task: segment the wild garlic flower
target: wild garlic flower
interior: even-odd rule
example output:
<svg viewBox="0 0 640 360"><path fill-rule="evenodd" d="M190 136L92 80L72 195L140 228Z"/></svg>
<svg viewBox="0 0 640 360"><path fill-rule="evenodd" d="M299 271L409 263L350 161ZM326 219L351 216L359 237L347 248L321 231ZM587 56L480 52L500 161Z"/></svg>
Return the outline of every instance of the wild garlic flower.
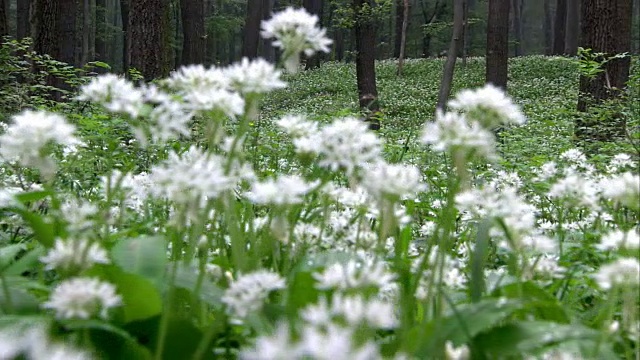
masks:
<svg viewBox="0 0 640 360"><path fill-rule="evenodd" d="M524 124L526 120L525 116L517 105L513 103L509 97L499 88L491 84L488 84L481 88L473 90L467 89L458 93L448 104L451 109L466 113L469 117L478 122L486 129L492 129L504 123Z"/></svg>
<svg viewBox="0 0 640 360"><path fill-rule="evenodd" d="M44 308L54 310L57 318L64 319L88 319L96 316L107 319L109 310L122 304L122 298L116 294L116 290L113 285L95 278L79 277L67 280L56 286L50 296L49 300L43 304Z"/></svg>
<svg viewBox="0 0 640 360"><path fill-rule="evenodd" d="M288 205L299 204L303 202L304 196L317 186L318 182L307 183L303 178L298 175L282 175L274 179L267 179L261 182L253 182L250 193L249 191L246 195L251 201L257 204Z"/></svg>
<svg viewBox="0 0 640 360"><path fill-rule="evenodd" d="M100 104L109 111L115 113L126 114L133 118L140 116L144 104L143 97L143 93L127 80L119 76L112 74L106 74L95 77L87 84L83 85L80 89L80 94L77 100L86 101L91 101Z"/></svg>
<svg viewBox="0 0 640 360"><path fill-rule="evenodd" d="M329 45L333 42L326 37L326 30L318 27L319 17L309 14L305 9L295 9L290 7L281 12L274 14L272 18L262 22L261 26L262 30L261 35L266 39L275 38L273 45L283 50L283 59L285 67L289 72L293 73L297 72L299 61L300 53L304 52L306 56L311 56L319 51L326 52L330 51Z"/></svg>
<svg viewBox="0 0 640 360"><path fill-rule="evenodd" d="M456 348L449 340L445 344L445 350L446 360L466 360L470 359L470 353L469 349L466 345L462 345Z"/></svg>
<svg viewBox="0 0 640 360"><path fill-rule="evenodd" d="M12 122L4 133L0 137L0 158L7 162L16 162L22 166L38 168L45 176L54 174L56 165L53 160L48 156L50 152L46 147L52 144L58 144L72 148L83 143L74 136L75 127L67 122L61 115L40 111L25 110L21 113L13 116Z"/></svg>
<svg viewBox="0 0 640 360"><path fill-rule="evenodd" d="M92 242L86 238L74 239L68 239L64 240L59 238L55 242L54 247L50 249L46 255L39 259L44 263L47 270L77 271L91 268L94 264L109 264L110 260L105 249L100 246L96 241Z"/></svg>
<svg viewBox="0 0 640 360"><path fill-rule="evenodd" d="M52 343L48 336L48 329L42 325L24 326L21 324L3 327L0 331L0 359L16 359L45 360L87 360L95 358L90 353L72 347L66 344L60 343Z"/></svg>
<svg viewBox="0 0 640 360"><path fill-rule="evenodd" d="M426 185L422 181L422 175L417 167L412 165L396 164L391 164L381 161L365 168L363 175L362 185L370 194L379 199L387 198L398 199L407 197L412 195L414 196L421 191L426 190Z"/></svg>
<svg viewBox="0 0 640 360"><path fill-rule="evenodd" d="M602 190L602 193L604 197L622 205L627 206L633 209L640 209L640 176L631 172L626 172L615 176L603 179L599 182L599 186Z"/></svg>
<svg viewBox="0 0 640 360"><path fill-rule="evenodd" d="M640 283L640 262L635 258L621 258L612 263L601 266L598 272L593 275L593 277L602 290L608 290L617 285L624 286L628 285L631 286L638 286Z"/></svg>
<svg viewBox="0 0 640 360"><path fill-rule="evenodd" d="M373 328L382 329L390 329L395 328L398 324L398 320L395 310L394 304L376 299L366 299L359 295L353 295L347 296L336 292L332 297L330 306L325 298L321 298L317 304L310 305L301 311L301 316L306 322L315 326L328 326L337 318L343 319L350 326L356 328L361 325L365 324Z"/></svg>
<svg viewBox="0 0 640 360"><path fill-rule="evenodd" d="M356 340L355 329L347 328L332 324L324 328L309 326L304 327L298 349L301 359L331 360L342 359L365 360L373 360L382 359L377 345L371 341L361 344Z"/></svg>
<svg viewBox="0 0 640 360"><path fill-rule="evenodd" d="M611 250L626 249L640 249L640 236L636 230L632 229L626 232L619 230L615 230L604 235L603 235L600 243L596 245L596 248L603 251Z"/></svg>
<svg viewBox="0 0 640 360"><path fill-rule="evenodd" d="M343 290L347 290L359 288L374 287L381 288L394 281L394 275L387 270L383 262L371 259L361 261L355 260L350 260L345 264L337 262L325 268L323 272L312 274L313 278L317 281L316 288L322 290L334 289Z"/></svg>
<svg viewBox="0 0 640 360"><path fill-rule="evenodd" d="M302 138L310 136L318 133L318 123L314 121L309 121L305 116L301 115L287 115L276 121L276 125L283 129L284 132L293 137L298 138Z"/></svg>
<svg viewBox="0 0 640 360"><path fill-rule="evenodd" d="M229 173L224 169L228 160L218 155L206 153L197 147L193 146L180 155L172 151L166 161L153 167L149 175L149 180L153 185L151 189L151 195L157 198L165 198L181 205L204 206L207 200L216 198L223 193L234 189L241 180L253 175L251 171L236 164L232 165Z"/></svg>
<svg viewBox="0 0 640 360"><path fill-rule="evenodd" d="M251 94L266 93L278 89L286 87L286 83L280 79L281 72L275 69L274 65L261 58L250 60L244 57L241 61L231 65L227 68L223 70L229 81L232 89L242 94Z"/></svg>
<svg viewBox="0 0 640 360"><path fill-rule="evenodd" d="M331 124L322 128L319 133L317 146L318 152L321 157L318 163L320 166L328 168L334 171L343 170L349 176L353 175L358 169L363 167L369 163L377 163L381 158L381 141L373 132L369 131L366 123L354 117L344 117L346 118L337 119Z"/></svg>
<svg viewBox="0 0 640 360"><path fill-rule="evenodd" d="M245 101L238 93L224 89L215 89L209 88L196 91L190 91L184 94L183 98L186 108L193 111L209 111L216 110L221 112L227 116L233 118L244 113L245 107Z"/></svg>
<svg viewBox="0 0 640 360"><path fill-rule="evenodd" d="M599 209L598 200L599 184L591 179L578 173L572 173L563 178L562 178L552 185L548 193L549 197L563 200L568 204L574 206L582 206L597 210Z"/></svg>
<svg viewBox="0 0 640 360"><path fill-rule="evenodd" d="M243 275L237 280L231 283L230 287L226 290L221 300L225 304L230 315L241 319L245 317L250 313L260 309L271 291L285 288L285 281L279 274L264 270L260 270L255 272Z"/></svg>
<svg viewBox="0 0 640 360"><path fill-rule="evenodd" d="M277 325L273 334L259 336L255 341L253 347L241 350L239 357L242 360L296 360L301 358L298 352L298 348L291 336L291 330L286 323L282 322Z"/></svg>
<svg viewBox="0 0 640 360"><path fill-rule="evenodd" d="M621 153L614 156L607 167L607 172L611 174L617 173L623 170L628 169L632 169L636 168L637 164L632 159L630 155L623 153Z"/></svg>
<svg viewBox="0 0 640 360"><path fill-rule="evenodd" d="M194 91L196 92L211 89L230 89L230 80L227 75L222 69L214 67L207 68L200 64L195 64L182 67L170 74L169 78L165 79L164 82L170 89L176 90L179 94L183 94Z"/></svg>
<svg viewBox="0 0 640 360"><path fill-rule="evenodd" d="M99 211L98 207L94 204L88 201L72 198L70 198L61 204L60 209L60 215L63 217L67 224L67 230L71 233L78 233L93 229L95 223L94 219Z"/></svg>
<svg viewBox="0 0 640 360"><path fill-rule="evenodd" d="M434 150L441 152L460 153L465 155L472 154L477 154L491 160L496 159L495 148L495 138L492 132L486 129L476 121L469 120L466 115L453 112L447 112L437 111L435 121L426 123L423 130L421 140L424 144L431 145Z"/></svg>
<svg viewBox="0 0 640 360"><path fill-rule="evenodd" d="M190 123L194 116L194 111L190 109L184 104L176 99L171 95L162 91L156 85L147 85L144 89L144 100L151 106L151 110L147 114L147 119L139 125L147 127L142 131L146 130L150 133L152 142L160 143L179 138L181 136L189 137L190 133ZM142 144L146 144L146 136L141 138L139 135L138 139Z"/></svg>

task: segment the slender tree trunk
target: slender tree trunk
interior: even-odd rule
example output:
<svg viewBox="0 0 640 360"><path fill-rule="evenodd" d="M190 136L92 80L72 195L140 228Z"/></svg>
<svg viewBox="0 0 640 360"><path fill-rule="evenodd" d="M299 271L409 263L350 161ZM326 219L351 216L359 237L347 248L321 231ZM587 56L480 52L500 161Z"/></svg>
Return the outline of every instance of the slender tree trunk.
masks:
<svg viewBox="0 0 640 360"><path fill-rule="evenodd" d="M565 48L566 29L567 7L567 0L557 0L557 2L554 26L554 30L553 55L563 55Z"/></svg>
<svg viewBox="0 0 640 360"><path fill-rule="evenodd" d="M29 12L31 0L17 0L16 18L17 26L17 38L20 39L30 36L29 16Z"/></svg>
<svg viewBox="0 0 640 360"><path fill-rule="evenodd" d="M95 22L94 26L95 30L94 34L95 44L95 51L94 58L95 60L104 62L108 61L107 57L106 42L107 30L106 23L107 25L106 10L106 0L96 0L95 13Z"/></svg>
<svg viewBox="0 0 640 360"><path fill-rule="evenodd" d="M600 52L609 56L631 51L632 0L582 0L582 47L591 49L595 52ZM630 63L630 57L608 61L602 73L592 80L583 76L580 80L580 96L577 107L579 112L586 112L590 106L619 96L629 77ZM613 114L607 117L607 123L586 120L582 117L576 120L575 129L575 135L578 140L589 140L612 141L625 136L626 128L625 118L620 114Z"/></svg>
<svg viewBox="0 0 640 360"><path fill-rule="evenodd" d="M579 31L579 19L580 15L579 2L581 0L567 0L567 10L566 31L565 48L564 53L573 56L577 54Z"/></svg>
<svg viewBox="0 0 640 360"><path fill-rule="evenodd" d="M8 35L9 31L8 20L8 15L6 11L5 0L0 0L0 37Z"/></svg>
<svg viewBox="0 0 640 360"><path fill-rule="evenodd" d="M403 15L401 31L401 39L400 50L398 58L398 68L397 75L401 77L404 63L405 54L406 48L406 44L407 30L409 19L409 15L410 7L409 0L404 0L403 7Z"/></svg>
<svg viewBox="0 0 640 360"><path fill-rule="evenodd" d="M128 30L129 38L128 51L130 62L130 66L138 70L146 80L150 80L166 76L168 74L167 61L167 52L165 48L166 42L166 9L167 3L163 0L131 0L129 12L129 23Z"/></svg>
<svg viewBox="0 0 640 360"><path fill-rule="evenodd" d="M453 33L445 64L438 98L437 109L443 110L449 97L451 90L455 66L459 51L461 47L464 23L464 5L463 0L454 0L454 12Z"/></svg>
<svg viewBox="0 0 640 360"><path fill-rule="evenodd" d="M206 51L207 39L204 20L205 12L204 0L180 0L180 4L182 24L183 38L182 56L181 65L200 64L204 62Z"/></svg>
<svg viewBox="0 0 640 360"><path fill-rule="evenodd" d="M403 21L404 17L404 8L405 0L395 0L395 25L394 30L395 34L394 41L394 55L393 53L394 58L399 58L400 56L402 32Z"/></svg>
<svg viewBox="0 0 640 360"><path fill-rule="evenodd" d="M522 46L523 40L522 27L522 0L512 0L513 22L513 27L515 40L514 49L514 55L517 57L523 55Z"/></svg>
<svg viewBox="0 0 640 360"><path fill-rule="evenodd" d="M247 0L247 10L243 38L242 56L252 59L256 58L258 55L258 49L260 37L259 38L260 26L260 22L262 18L262 6L263 0Z"/></svg>
<svg viewBox="0 0 640 360"><path fill-rule="evenodd" d="M502 88L506 90L508 77L508 45L509 31L509 16L510 0L489 0L488 14L487 37L486 70L486 82Z"/></svg>
<svg viewBox="0 0 640 360"><path fill-rule="evenodd" d="M369 124L370 128L376 130L380 128L380 124L377 115L379 111L378 95L376 83L375 60L376 38L376 29L374 20L362 15L362 11L365 4L372 6L371 0L353 0L353 8L356 19L355 26L356 58L356 71L358 92L360 108L365 110L368 114L367 118L370 122Z"/></svg>
<svg viewBox="0 0 640 360"><path fill-rule="evenodd" d="M120 0L121 17L122 23L123 45L122 49L123 67L123 71L126 75L128 73L130 66L130 62L129 51L128 51L130 39L129 30L129 20L130 4L130 0Z"/></svg>
<svg viewBox="0 0 640 360"><path fill-rule="evenodd" d="M472 37L471 39L470 14L474 14L476 4L476 0L466 0L465 3L464 26L463 45L463 62L466 66L466 59L469 54L471 49L471 43Z"/></svg>
<svg viewBox="0 0 640 360"><path fill-rule="evenodd" d="M634 51L635 55L640 54L640 0L634 0L634 6L633 4L636 21L636 25L635 34L636 40L634 46Z"/></svg>
<svg viewBox="0 0 640 360"><path fill-rule="evenodd" d="M442 14L444 8L444 4L440 0L436 0L434 7L433 13L430 15L428 14L427 7L424 0L421 0L421 8L424 21L424 26L428 26L436 22ZM423 30L422 45L422 57L429 57L431 52L430 50L431 40L431 35L424 31Z"/></svg>
<svg viewBox="0 0 640 360"><path fill-rule="evenodd" d="M262 57L266 60L272 63L276 63L276 50L274 46L272 46L272 39L265 39L260 36L261 53ZM275 1L273 0L264 0L262 6L262 20L269 19L273 13L274 9ZM321 7L318 11L318 15L321 11ZM307 67L309 64L307 62Z"/></svg>
<svg viewBox="0 0 640 360"><path fill-rule="evenodd" d="M344 37L345 30L341 28L337 28L335 34L334 45L335 61L342 62L344 59L345 48Z"/></svg>
<svg viewBox="0 0 640 360"><path fill-rule="evenodd" d="M90 37L89 37L91 26L91 13L90 0L83 0L83 25L82 27L83 31L82 44L82 48L81 65L83 65L90 61L89 46L90 48Z"/></svg>
<svg viewBox="0 0 640 360"><path fill-rule="evenodd" d="M76 23L76 16L60 16L59 21L59 37L60 35L59 47L60 47L58 60L74 66L75 58L75 45ZM77 0L59 0L59 6L60 14L75 14L77 7Z"/></svg>
<svg viewBox="0 0 640 360"><path fill-rule="evenodd" d="M545 55L551 55L553 52L553 32L552 21L551 0L542 0L544 1L543 5L544 9L544 22L543 27L545 46Z"/></svg>

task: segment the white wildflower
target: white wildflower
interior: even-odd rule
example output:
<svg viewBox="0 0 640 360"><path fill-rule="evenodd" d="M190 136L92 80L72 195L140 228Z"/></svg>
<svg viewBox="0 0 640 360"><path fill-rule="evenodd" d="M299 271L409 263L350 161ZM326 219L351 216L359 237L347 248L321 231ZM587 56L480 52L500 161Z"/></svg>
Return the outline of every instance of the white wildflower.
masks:
<svg viewBox="0 0 640 360"><path fill-rule="evenodd" d="M470 121L465 115L452 112L444 113L441 111L437 111L435 121L426 123L423 131L421 140L425 144L431 145L435 151L468 154L477 154L491 160L496 158L495 149L495 138L492 132L484 128L476 121Z"/></svg>
<svg viewBox="0 0 640 360"><path fill-rule="evenodd" d="M346 290L373 286L378 288L382 288L394 280L394 275L387 271L385 264L380 261L370 259L362 261L351 260L344 264L337 262L329 266L321 273L314 273L312 277L317 281L316 288L323 290L328 289L335 289Z"/></svg>
<svg viewBox="0 0 640 360"><path fill-rule="evenodd" d="M259 310L271 291L285 288L285 280L278 274L264 270L260 270L249 274L243 275L237 280L232 282L222 298L222 302L227 305L227 308L230 314L238 318L244 318L251 312Z"/></svg>
<svg viewBox="0 0 640 360"><path fill-rule="evenodd" d="M283 129L288 135L295 137L307 137L318 133L318 122L310 121L305 117L301 115L287 115L276 121L276 125Z"/></svg>
<svg viewBox="0 0 640 360"><path fill-rule="evenodd" d="M561 199L574 206L584 206L593 209L598 209L598 192L599 188L597 183L586 177L577 173L572 173L564 178L560 179L554 184L552 186L548 193L551 198L556 198Z"/></svg>
<svg viewBox="0 0 640 360"><path fill-rule="evenodd" d="M199 63L182 67L171 73L169 78L163 81L170 88L178 91L178 93L184 95L185 93L202 91L209 89L230 89L230 79L223 69L213 67L207 68Z"/></svg>
<svg viewBox="0 0 640 360"><path fill-rule="evenodd" d="M245 349L240 352L239 357L242 360L293 360L301 358L297 346L293 341L290 334L291 331L286 323L279 323L276 328L273 334L260 336L256 339L253 347L249 349Z"/></svg>
<svg viewBox="0 0 640 360"><path fill-rule="evenodd" d="M301 355L299 358L307 359L324 360L349 359L356 360L372 360L381 359L377 346L373 342L368 342L360 346L354 341L354 330L332 324L323 329L312 326L308 326L304 327L298 350Z"/></svg>
<svg viewBox="0 0 640 360"><path fill-rule="evenodd" d="M297 175L282 175L274 179L270 179L260 182L254 182L250 192L246 194L251 201L257 204L289 205L302 203L305 195L311 190L318 185L318 182L308 183L301 177Z"/></svg>
<svg viewBox="0 0 640 360"><path fill-rule="evenodd" d="M626 232L620 230L616 230L602 236L601 243L596 245L596 249L597 248L604 251L608 250L629 249L636 249L640 248L640 235L633 229Z"/></svg>
<svg viewBox="0 0 640 360"><path fill-rule="evenodd" d="M613 177L601 180L599 185L602 189L602 192L605 197L616 202L634 209L640 209L640 175L629 172L626 172Z"/></svg>
<svg viewBox="0 0 640 360"><path fill-rule="evenodd" d="M87 278L79 277L64 281L54 288L48 301L43 304L44 308L55 310L57 318L66 319L87 319L97 316L107 319L109 309L122 305L122 298L116 294L116 289L112 284L93 278Z"/></svg>
<svg viewBox="0 0 640 360"><path fill-rule="evenodd" d="M363 175L362 184L374 197L380 198L391 198L395 199L404 198L411 195L415 196L418 193L426 189L426 185L421 181L422 176L418 168L412 165L396 164L390 164L381 161L373 165L366 167Z"/></svg>
<svg viewBox="0 0 640 360"><path fill-rule="evenodd" d="M24 358L30 360L86 360L95 358L90 353L74 348L66 344L51 342L48 337L46 327L42 325L24 326L21 324L7 327L0 331L0 359L5 359Z"/></svg>
<svg viewBox="0 0 640 360"><path fill-rule="evenodd" d="M95 221L92 219L98 214L99 210L97 206L87 201L76 199L69 199L61 204L60 213L67 223L67 230L72 233L79 233L93 228Z"/></svg>
<svg viewBox="0 0 640 360"><path fill-rule="evenodd" d="M617 173L624 169L635 168L636 165L629 154L621 153L614 156L607 167L607 172L611 174Z"/></svg>
<svg viewBox="0 0 640 360"><path fill-rule="evenodd" d="M638 286L640 283L640 262L634 258L622 258L612 263L601 266L601 267L597 273L593 275L594 278L600 287L604 290L608 290L617 285L625 285Z"/></svg>
<svg viewBox="0 0 640 360"><path fill-rule="evenodd" d="M143 93L127 80L119 76L112 74L106 74L94 78L87 84L81 87L78 100L95 102L100 104L110 112L126 114L133 118L137 118L141 113L144 104L143 99Z"/></svg>
<svg viewBox="0 0 640 360"><path fill-rule="evenodd" d="M304 52L306 56L311 56L319 51L326 52L330 52L329 45L333 42L326 37L326 30L318 27L319 17L309 14L305 9L296 9L289 7L283 11L275 14L271 19L262 22L261 26L262 30L261 34L265 39L276 38L272 45L283 49L283 60L285 64L285 68L290 72L295 73L298 67L300 53Z"/></svg>
<svg viewBox="0 0 640 360"><path fill-rule="evenodd" d="M511 100L501 89L491 84L488 84L481 88L473 90L468 89L460 92L448 103L449 107L456 110L465 112L475 120L480 121L484 128L491 129L503 123L525 124L526 119L520 108L515 104Z"/></svg>
<svg viewBox="0 0 640 360"><path fill-rule="evenodd" d="M84 238L78 239L68 239L64 240L59 238L55 242L54 247L50 249L46 255L39 259L47 266L44 267L48 270L58 269L66 271L81 270L90 268L95 264L109 264L110 261L106 251L97 243Z"/></svg>
<svg viewBox="0 0 640 360"><path fill-rule="evenodd" d="M339 317L345 320L350 326L357 327L364 323L374 328L383 329L390 329L396 327L398 323L393 304L376 299L365 299L361 296L357 295L347 296L337 293L332 296L330 307L327 303L326 299L322 298L317 304L311 305L302 310L301 317L307 322L315 326L325 326L329 325L333 322L335 317Z"/></svg>
<svg viewBox="0 0 640 360"><path fill-rule="evenodd" d="M450 341L447 341L445 345L445 350L446 360L466 360L470 358L470 353L469 349L466 345L462 345L456 348Z"/></svg>
<svg viewBox="0 0 640 360"><path fill-rule="evenodd" d="M245 100L237 93L224 89L206 88L198 91L194 90L186 92L183 96L183 100L185 101L185 108L194 111L207 111L216 110L221 112L227 116L233 118L244 113L245 107Z"/></svg>
<svg viewBox="0 0 640 360"><path fill-rule="evenodd" d="M280 79L281 72L275 69L272 64L261 58L251 60L244 58L239 62L231 65L223 71L229 80L231 88L242 94L247 94L266 93L273 90L286 87L286 83Z"/></svg>
<svg viewBox="0 0 640 360"><path fill-rule="evenodd" d="M181 136L189 136L191 131L189 124L194 115L193 110L188 108L182 103L178 101L172 96L162 91L155 85L147 85L144 92L145 101L153 107L148 114L148 119L141 124L148 128L140 130L147 130L151 136L151 140L157 143L179 138ZM146 137L142 138L138 137L138 139L142 144L146 144ZM137 131L136 134L140 133L142 131Z"/></svg>
<svg viewBox="0 0 640 360"><path fill-rule="evenodd" d="M75 127L67 122L61 115L40 111L25 110L21 113L12 117L12 122L5 133L0 136L0 157L9 162L16 162L25 167L34 167L40 170L45 175L52 175L55 170L55 162L48 156L49 152L45 147L51 144L58 144L66 146L74 146L82 143L74 135Z"/></svg>

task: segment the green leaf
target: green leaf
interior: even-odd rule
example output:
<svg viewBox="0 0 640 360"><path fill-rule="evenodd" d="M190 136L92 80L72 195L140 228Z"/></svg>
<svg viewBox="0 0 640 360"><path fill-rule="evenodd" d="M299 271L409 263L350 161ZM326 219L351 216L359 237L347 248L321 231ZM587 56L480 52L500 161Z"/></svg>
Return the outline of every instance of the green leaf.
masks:
<svg viewBox="0 0 640 360"><path fill-rule="evenodd" d="M2 273L6 276L17 276L21 275L27 271L36 269L40 262L39 258L44 255L45 252L43 246L39 246L34 249L30 251L7 267Z"/></svg>
<svg viewBox="0 0 640 360"><path fill-rule="evenodd" d="M602 333L578 324L565 325L552 322L530 321L519 321L495 328L474 338L475 344L490 358L501 358L511 355L520 355L524 353L532 354L544 352L554 347L570 348L574 351L583 351L582 355L575 358L613 359L617 358L608 344L602 342Z"/></svg>
<svg viewBox="0 0 640 360"><path fill-rule="evenodd" d="M201 280L198 291L198 298L206 304L216 307L221 307L222 303L221 299L224 293L222 289L210 281L206 277ZM181 264L177 270L174 286L189 291L192 295L198 285L198 270Z"/></svg>
<svg viewBox="0 0 640 360"><path fill-rule="evenodd" d="M24 192L14 195L14 198L18 201L23 204L25 204L41 200L54 194L50 191L33 191L31 192Z"/></svg>
<svg viewBox="0 0 640 360"><path fill-rule="evenodd" d="M22 219L30 225L35 234L35 238L43 245L46 247L52 247L54 243L55 236L54 225L49 223L45 222L42 216L24 209L18 208L11 208L11 210L22 217Z"/></svg>
<svg viewBox="0 0 640 360"><path fill-rule="evenodd" d="M147 279L139 275L125 272L115 266L110 266L105 268L103 277L116 286L117 292L122 298L123 305L122 310L125 323L148 318L160 314L162 310L162 299L158 291L152 283Z"/></svg>
<svg viewBox="0 0 640 360"><path fill-rule="evenodd" d="M122 239L113 247L112 252L114 263L121 267L125 271L143 276L148 279L159 288L163 282L165 274L167 259L166 244L163 238L158 236L146 236L130 239Z"/></svg>
<svg viewBox="0 0 640 360"><path fill-rule="evenodd" d="M570 318L558 300L552 295L532 282L526 282L524 283L515 283L509 284L495 290L494 293L495 296L501 296L513 299L517 299L523 297L526 299L526 306L525 310L527 314L534 314L537 320L552 320L561 323L570 323Z"/></svg>
<svg viewBox="0 0 640 360"><path fill-rule="evenodd" d="M7 266L13 262L18 254L22 251L26 249L25 245L21 243L13 244L5 246L0 249L0 271L3 271Z"/></svg>

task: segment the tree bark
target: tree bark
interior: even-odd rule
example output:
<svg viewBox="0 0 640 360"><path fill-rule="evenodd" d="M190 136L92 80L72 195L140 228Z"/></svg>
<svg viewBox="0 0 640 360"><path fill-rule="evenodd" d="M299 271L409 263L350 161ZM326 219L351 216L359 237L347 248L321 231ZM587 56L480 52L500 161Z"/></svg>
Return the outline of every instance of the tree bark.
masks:
<svg viewBox="0 0 640 360"><path fill-rule="evenodd" d="M204 20L205 12L204 0L180 0L183 37L182 57L181 61L181 65L200 64L204 62L206 51L207 39Z"/></svg>
<svg viewBox="0 0 640 360"><path fill-rule="evenodd" d="M260 36L260 46L261 50L260 55L266 60L271 63L276 63L276 50L272 43L272 39L265 39ZM262 6L262 14L261 21L268 19L272 16L275 4L275 0L264 0ZM318 11L318 16L320 16L321 8ZM309 64L307 61L307 67Z"/></svg>
<svg viewBox="0 0 640 360"><path fill-rule="evenodd" d="M126 75L130 67L130 59L128 50L130 41L129 28L129 20L130 4L130 0L120 0L120 8L122 24L123 44L122 50L123 66L123 71Z"/></svg>
<svg viewBox="0 0 640 360"><path fill-rule="evenodd" d="M579 0L567 0L566 40L565 41L565 54L572 56L574 56L577 54L579 31L579 21L580 15Z"/></svg>
<svg viewBox="0 0 640 360"><path fill-rule="evenodd" d="M566 31L567 7L567 0L557 0L556 5L557 3L556 9L554 25L554 30L553 55L560 55L564 54L565 46Z"/></svg>
<svg viewBox="0 0 640 360"><path fill-rule="evenodd" d="M510 0L489 0L488 13L486 65L486 82L502 88L506 91L508 78L508 58L509 20Z"/></svg>
<svg viewBox="0 0 640 360"><path fill-rule="evenodd" d="M59 26L58 30L60 35L59 46L60 47L58 60L59 60L68 64L75 65L75 45L76 23L76 16L59 16ZM59 0L59 6L60 14L76 14L77 4L76 0Z"/></svg>
<svg viewBox="0 0 640 360"><path fill-rule="evenodd" d="M166 2L163 0L131 0L129 11L129 20L128 33L129 37L128 50L130 62L130 66L138 70L146 80L150 80L166 76L168 72L165 47L166 43L166 23L165 19L166 15Z"/></svg>
<svg viewBox="0 0 640 360"><path fill-rule="evenodd" d="M95 24L94 26L95 30L94 34L95 42L95 60L104 62L108 62L106 44L107 29L106 4L106 0L96 0L95 15Z"/></svg>
<svg viewBox="0 0 640 360"><path fill-rule="evenodd" d="M463 33L464 21L464 4L463 0L454 0L454 12L453 33L445 64L438 98L437 109L443 110L450 94L456 62L461 45Z"/></svg>
<svg viewBox="0 0 640 360"><path fill-rule="evenodd" d="M263 0L247 0L247 10L243 34L243 39L242 56L251 59L258 57L258 50L260 35L259 36L260 28L260 22L262 18L262 6Z"/></svg>
<svg viewBox="0 0 640 360"><path fill-rule="evenodd" d="M400 57L402 30L404 15L404 8L405 0L395 0L395 21L394 34L395 32L394 41L394 58L398 58Z"/></svg>
<svg viewBox="0 0 640 360"><path fill-rule="evenodd" d="M378 101L378 95L376 83L375 60L376 38L376 27L373 19L367 18L362 11L364 5L374 6L374 0L353 0L353 12L356 18L354 32L355 30L356 50L356 71L359 102L360 108L367 112L370 128L376 130L380 128L380 123L377 116L380 109Z"/></svg>
<svg viewBox="0 0 640 360"><path fill-rule="evenodd" d="M582 39L581 43L582 47L603 53L607 56L629 52L631 46L632 0L582 0ZM580 95L577 108L581 112L586 112L590 106L616 97L620 95L629 77L630 63L630 57L615 59L606 63L603 72L593 79L582 76L580 80ZM624 117L620 114L613 114L607 118L607 123L587 121L583 118L577 118L575 126L575 135L578 140L590 140L611 141L624 136L626 124Z"/></svg>
<svg viewBox="0 0 640 360"><path fill-rule="evenodd" d="M544 22L543 26L545 55L551 55L553 51L553 36L552 17L551 4L551 0L544 0L543 4L544 10Z"/></svg>
<svg viewBox="0 0 640 360"><path fill-rule="evenodd" d="M407 30L409 19L409 13L410 7L409 0L404 0L403 5L403 16L401 29L400 40L400 47L398 59L398 70L397 72L398 76L401 76L404 63L405 54L406 48L406 44Z"/></svg>
<svg viewBox="0 0 640 360"><path fill-rule="evenodd" d="M58 27L60 10L58 1L42 0L35 0L33 17L34 21L34 50L40 54L47 54L56 59L59 57L59 31Z"/></svg>
<svg viewBox="0 0 640 360"><path fill-rule="evenodd" d="M513 31L515 40L514 49L514 55L517 57L523 55L522 46L523 40L522 27L522 0L512 0L513 22Z"/></svg>
<svg viewBox="0 0 640 360"><path fill-rule="evenodd" d="M17 38L20 39L30 36L29 15L31 0L17 0L16 18L17 26Z"/></svg>
<svg viewBox="0 0 640 360"><path fill-rule="evenodd" d="M6 0L0 0L0 37L8 35L8 20L5 3Z"/></svg>
<svg viewBox="0 0 640 360"><path fill-rule="evenodd" d="M303 0L302 4L306 11L311 14L316 15L320 20L322 17L322 7L323 5L321 0ZM320 54L316 53L315 55L307 59L305 66L305 69L310 70L308 69L316 68L320 66Z"/></svg>

